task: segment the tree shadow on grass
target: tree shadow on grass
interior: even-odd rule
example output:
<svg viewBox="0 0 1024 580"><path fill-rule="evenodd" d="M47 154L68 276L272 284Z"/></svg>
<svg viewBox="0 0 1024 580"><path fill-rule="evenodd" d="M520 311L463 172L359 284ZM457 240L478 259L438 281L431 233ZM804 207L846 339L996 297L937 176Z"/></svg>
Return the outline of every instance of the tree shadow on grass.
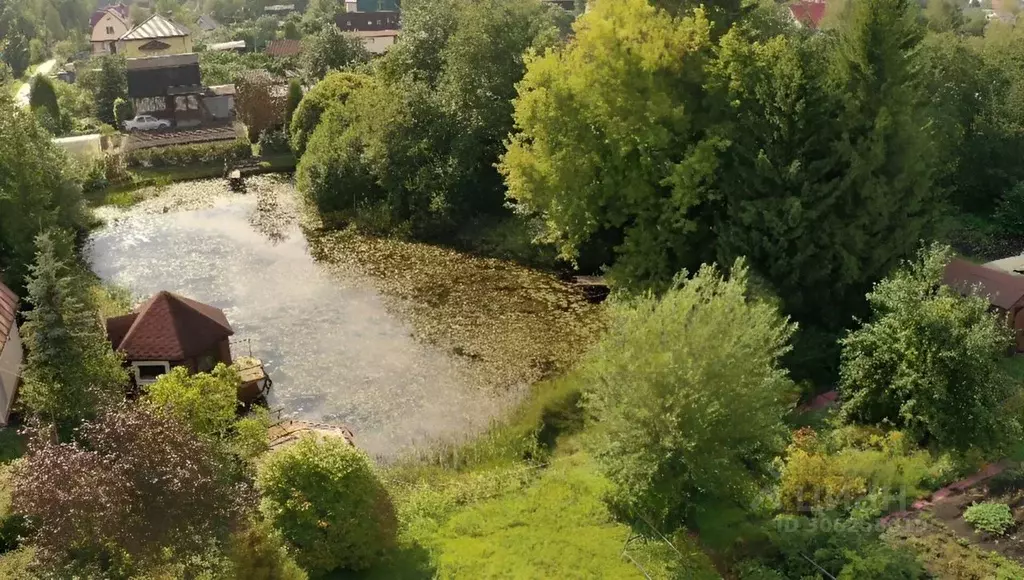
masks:
<svg viewBox="0 0 1024 580"><path fill-rule="evenodd" d="M389 552L384 561L368 570L356 572L348 571L336 571L325 577L331 580L409 580L429 578L435 578L435 567L427 550L418 544L402 545Z"/></svg>

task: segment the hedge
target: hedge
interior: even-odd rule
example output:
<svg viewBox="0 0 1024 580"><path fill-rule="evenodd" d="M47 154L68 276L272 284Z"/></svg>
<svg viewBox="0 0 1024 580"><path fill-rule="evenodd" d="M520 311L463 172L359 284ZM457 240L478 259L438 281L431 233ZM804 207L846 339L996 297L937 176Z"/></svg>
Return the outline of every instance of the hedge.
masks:
<svg viewBox="0 0 1024 580"><path fill-rule="evenodd" d="M239 139L231 142L222 142L179 145L140 149L134 150L126 154L125 158L128 168L152 168L173 167L204 164L221 164L251 157L251 144L245 140Z"/></svg>

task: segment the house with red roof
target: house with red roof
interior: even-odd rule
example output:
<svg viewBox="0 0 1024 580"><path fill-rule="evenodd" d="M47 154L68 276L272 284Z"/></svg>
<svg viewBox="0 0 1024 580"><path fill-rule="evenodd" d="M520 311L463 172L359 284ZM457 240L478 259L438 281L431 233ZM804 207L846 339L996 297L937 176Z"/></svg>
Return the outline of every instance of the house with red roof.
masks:
<svg viewBox="0 0 1024 580"><path fill-rule="evenodd" d="M229 339L234 333L222 310L163 290L152 297L131 314L110 318L106 322L107 335L115 351L123 354L138 385L150 384L174 367L184 366L192 372L209 372L219 363L230 365L232 361Z"/></svg>
<svg viewBox="0 0 1024 580"><path fill-rule="evenodd" d="M798 26L805 27L815 30L819 28L825 14L826 5L825 0L799 0L789 4L789 11L793 20Z"/></svg>
<svg viewBox="0 0 1024 580"><path fill-rule="evenodd" d="M4 284L0 283L0 426L7 425L11 408L16 398L21 378L21 371L24 353L16 321L19 301L17 296Z"/></svg>

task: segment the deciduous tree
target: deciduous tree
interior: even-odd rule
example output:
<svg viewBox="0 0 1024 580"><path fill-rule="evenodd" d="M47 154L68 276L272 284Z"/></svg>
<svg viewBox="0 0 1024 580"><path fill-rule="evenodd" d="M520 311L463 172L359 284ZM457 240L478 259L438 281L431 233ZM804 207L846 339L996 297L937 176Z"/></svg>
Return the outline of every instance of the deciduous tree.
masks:
<svg viewBox="0 0 1024 580"><path fill-rule="evenodd" d="M264 516L281 534L294 551L296 561L310 573L320 574L337 569L360 570L374 564L395 540L396 522L392 504L373 471L367 456L341 438L308 434L295 443L266 457L260 465L256 483L262 497L260 508Z"/></svg>
<svg viewBox="0 0 1024 580"><path fill-rule="evenodd" d="M222 363L216 366L211 373L190 373L185 367L177 367L158 378L156 382L148 387L145 401L157 408L164 410L192 428L194 432L200 435L220 438L226 435L236 418L238 407L237 393L241 380L237 370Z"/></svg>
<svg viewBox="0 0 1024 580"><path fill-rule="evenodd" d="M124 573L124 566L140 567L164 557L167 549L179 560L206 550L210 541L225 538L238 521L246 491L226 478L217 454L208 442L196 437L187 426L159 411L140 406L123 406L82 427L79 443L56 444L38 438L16 472L13 509L28 516L37 530L33 540L38 555L53 570L89 570L104 578L113 570Z"/></svg>
<svg viewBox="0 0 1024 580"><path fill-rule="evenodd" d="M666 531L685 526L699 528L719 517L718 509L746 505L769 476L770 463L785 444L786 428L782 422L793 385L779 364L793 328L772 305L749 297L746 266L737 261L727 281L714 266L705 266L691 280L682 280L659 299L648 295L614 307L612 327L583 366L585 375L584 406L594 419L592 444L602 471L616 484L611 500L628 518L644 518Z"/></svg>
<svg viewBox="0 0 1024 580"><path fill-rule="evenodd" d="M942 284L944 267L952 256L948 247L935 246L921 251L916 261L904 265L876 286L868 296L872 311L871 319L843 340L840 392L843 398L842 415L849 420L871 424L890 424L902 428L920 440L958 449L995 446L1020 432L1017 420L1006 412L1006 402L1012 393L1013 383L1001 374L998 363L1010 347L1012 334L1001 316L989 312L989 299L979 296L962 296L955 290Z"/></svg>
<svg viewBox="0 0 1024 580"><path fill-rule="evenodd" d="M303 50L301 56L302 68L308 82L315 82L323 78L331 70L341 70L369 60L369 54L363 46L360 39L352 35L344 33L333 24L324 27L317 33L307 37L303 40Z"/></svg>
<svg viewBox="0 0 1024 580"><path fill-rule="evenodd" d="M325 112L333 105L344 105L353 91L371 81L372 77L363 74L348 72L331 72L322 80L315 85L303 97L295 111L289 126L290 141L293 151L300 156L304 153L309 140Z"/></svg>

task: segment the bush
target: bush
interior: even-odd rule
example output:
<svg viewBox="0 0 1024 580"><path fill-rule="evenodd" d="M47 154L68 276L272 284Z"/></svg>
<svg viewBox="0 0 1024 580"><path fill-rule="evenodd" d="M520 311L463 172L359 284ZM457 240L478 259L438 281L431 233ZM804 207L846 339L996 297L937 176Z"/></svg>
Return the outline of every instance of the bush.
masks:
<svg viewBox="0 0 1024 580"><path fill-rule="evenodd" d="M231 163L251 156L251 146L247 141L239 139L232 142L181 145L141 149L134 150L126 154L126 165L131 168L153 168L174 167L203 164L218 164Z"/></svg>
<svg viewBox="0 0 1024 580"><path fill-rule="evenodd" d="M993 477L989 480L987 486L990 492L997 495L1013 491L1024 489L1024 466L1018 465L1019 466L1007 469Z"/></svg>
<svg viewBox="0 0 1024 580"><path fill-rule="evenodd" d="M914 580L927 577L925 571L920 563L911 555L903 551L894 549L882 543L872 543L858 551L849 551L847 555L848 561L836 580Z"/></svg>
<svg viewBox="0 0 1024 580"><path fill-rule="evenodd" d="M291 150L285 130L265 130L260 134L258 143L261 155L280 153L289 153Z"/></svg>
<svg viewBox="0 0 1024 580"><path fill-rule="evenodd" d="M344 104L351 93L359 87L367 83L371 77L362 74L347 72L331 72L321 81L314 85L302 99L292 116L290 124L288 128L291 145L295 153L300 156L304 153L309 140L325 112L335 104Z"/></svg>
<svg viewBox="0 0 1024 580"><path fill-rule="evenodd" d="M372 469L368 457L341 438L309 435L288 447L270 454L259 465L256 484L261 496L260 509L264 516L281 534L294 550L296 561L309 572L316 574L338 569L360 570L372 566L394 542L397 523L392 503Z"/></svg>
<svg viewBox="0 0 1024 580"><path fill-rule="evenodd" d="M698 524L703 515L717 514L723 506L749 505L769 478L771 460L784 446L786 401L794 387L778 364L794 328L769 304L748 298L747 271L743 261L736 262L727 281L714 266L703 266L698 274L665 294L660 300L649 296L615 307L612 327L583 366L588 387L584 392L584 407L596 419L591 435L599 466L617 486L611 497L614 505L631 518L644 518L666 529Z"/></svg>
<svg viewBox="0 0 1024 580"><path fill-rule="evenodd" d="M886 433L876 429L845 427L822 437L807 427L797 431L783 461L778 496L783 509L792 512L816 510L838 510L842 513L852 512L869 516L879 515L896 502L924 495L927 485L934 477L934 470L941 465L934 463L928 453L907 445L909 439L897 431Z"/></svg>
<svg viewBox="0 0 1024 580"><path fill-rule="evenodd" d="M118 127L123 127L124 122L133 118L134 114L132 103L125 99L119 97L114 101L113 110L114 117Z"/></svg>
<svg viewBox="0 0 1024 580"><path fill-rule="evenodd" d="M994 502L982 502L971 506L964 512L963 519L975 529L995 535L1002 535L1014 525L1014 518L1008 505Z"/></svg>
<svg viewBox="0 0 1024 580"><path fill-rule="evenodd" d="M287 553L280 535L264 522L254 522L253 524L233 536L230 547L230 557L233 569L233 578L252 580L306 580L308 576Z"/></svg>
<svg viewBox="0 0 1024 580"><path fill-rule="evenodd" d="M242 382L236 369L220 363L211 373L202 373L192 374L184 367L176 367L169 372L159 377L155 383L150 386L145 400L159 409L167 411L192 429L197 434L211 436L224 436L235 420L238 406L237 391Z"/></svg>

